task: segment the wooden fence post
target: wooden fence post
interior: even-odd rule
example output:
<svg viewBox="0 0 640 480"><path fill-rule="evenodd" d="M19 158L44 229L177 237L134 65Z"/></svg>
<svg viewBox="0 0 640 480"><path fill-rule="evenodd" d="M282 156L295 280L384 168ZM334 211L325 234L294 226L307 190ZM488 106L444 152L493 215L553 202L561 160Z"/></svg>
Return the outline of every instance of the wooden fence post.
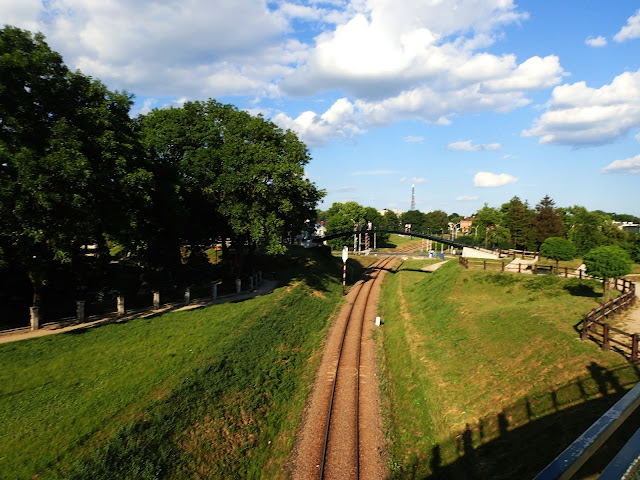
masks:
<svg viewBox="0 0 640 480"><path fill-rule="evenodd" d="M518 265L518 273L521 273L521 268L522 264L520 262Z"/></svg>
<svg viewBox="0 0 640 480"><path fill-rule="evenodd" d="M603 341L602 350L609 350L610 346L609 333L609 326L606 322L603 325Z"/></svg>
<svg viewBox="0 0 640 480"><path fill-rule="evenodd" d="M583 270L581 269L579 269L579 278L582 279L583 277Z"/></svg>
<svg viewBox="0 0 640 480"><path fill-rule="evenodd" d="M501 271L503 271L504 273L505 268L505 264L503 260L501 263Z"/></svg>
<svg viewBox="0 0 640 480"><path fill-rule="evenodd" d="M590 325L589 325L591 313L588 313L583 320L583 326L581 336L581 340L583 340L587 339L588 335L588 331L590 327Z"/></svg>
<svg viewBox="0 0 640 480"><path fill-rule="evenodd" d="M632 345L631 358L632 362L637 362L638 360L638 334L633 334L632 337Z"/></svg>
<svg viewBox="0 0 640 480"><path fill-rule="evenodd" d="M566 279L568 276L568 267L564 267L565 275L564 275Z"/></svg>
<svg viewBox="0 0 640 480"><path fill-rule="evenodd" d="M486 260L483 260L483 270L486 270Z"/></svg>

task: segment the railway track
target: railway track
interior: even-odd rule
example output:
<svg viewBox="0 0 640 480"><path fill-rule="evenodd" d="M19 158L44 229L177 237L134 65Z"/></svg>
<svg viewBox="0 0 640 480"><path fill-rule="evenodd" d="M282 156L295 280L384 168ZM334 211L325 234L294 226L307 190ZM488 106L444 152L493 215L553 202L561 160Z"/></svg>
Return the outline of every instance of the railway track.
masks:
<svg viewBox="0 0 640 480"><path fill-rule="evenodd" d="M368 304L373 286L379 274L393 259L385 257L368 269L362 281L356 285L357 290L344 325L334 372L330 399L326 414L323 448L318 479L350 479L371 478L369 474L362 475L367 465L363 460L363 453L367 450L366 440L360 438L362 420L360 415L362 374L361 369L361 358L364 322L368 312Z"/></svg>
<svg viewBox="0 0 640 480"><path fill-rule="evenodd" d="M383 271L396 261L395 255L379 258L365 273L362 279L353 286L347 296L348 301L334 320L328 335L313 391L309 400L290 466L291 477L295 480L371 480L386 478L387 468L384 459L384 436L380 419L379 390L377 379L376 344L372 337L379 287L378 280ZM405 254L420 247L418 246L402 250Z"/></svg>

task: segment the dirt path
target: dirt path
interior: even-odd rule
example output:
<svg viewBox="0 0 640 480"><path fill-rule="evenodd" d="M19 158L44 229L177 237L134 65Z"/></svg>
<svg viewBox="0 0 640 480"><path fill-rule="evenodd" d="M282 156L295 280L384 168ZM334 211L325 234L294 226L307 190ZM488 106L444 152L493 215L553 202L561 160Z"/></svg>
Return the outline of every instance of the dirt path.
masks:
<svg viewBox="0 0 640 480"><path fill-rule="evenodd" d="M318 480L320 476L320 467L321 457L317 453L323 449L326 418L337 360L337 356L349 310L355 299L358 285L356 283L347 296L347 301L333 321L328 333L320 366L307 404L288 467L292 480ZM385 479L388 475L387 467L386 440L383 431L380 398L376 344L373 334L376 328L375 323L380 292L380 281L376 281L369 297L363 329L360 373L361 383L359 416L360 420L360 478L370 480ZM355 478L355 472L349 471L336 472L327 478ZM383 269L379 278L387 273Z"/></svg>
<svg viewBox="0 0 640 480"><path fill-rule="evenodd" d="M631 334L637 333L640 334L640 279L636 278L630 278L630 280L636 283L636 295L637 299L635 305L633 306L619 318L614 320L613 326Z"/></svg>
<svg viewBox="0 0 640 480"><path fill-rule="evenodd" d="M138 318L147 318L173 311L179 311L205 307L207 306L234 301L239 301L270 293L276 288L278 282L270 280L266 280L256 289L236 295L227 295L223 297L219 297L216 301L195 299L189 305L177 304L167 304L156 310L138 311L120 316L113 314L95 318L80 324L56 323L44 326L40 330L32 331L27 329L5 333L0 333L0 344L57 334L80 329L93 328L112 323L119 323L129 321Z"/></svg>

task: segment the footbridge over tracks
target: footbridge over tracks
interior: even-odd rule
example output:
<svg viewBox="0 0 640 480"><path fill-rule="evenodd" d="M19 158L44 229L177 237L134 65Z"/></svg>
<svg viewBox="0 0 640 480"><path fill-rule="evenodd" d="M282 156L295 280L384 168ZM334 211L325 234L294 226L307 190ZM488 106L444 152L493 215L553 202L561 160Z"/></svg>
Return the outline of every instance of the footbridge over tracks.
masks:
<svg viewBox="0 0 640 480"><path fill-rule="evenodd" d="M311 240L315 243L321 244L323 241L344 237L351 237L354 235L380 233L387 233L410 236L432 240L456 248L462 249L466 247L469 248L475 248L462 243L440 236L434 235L430 233L415 232L413 231L409 232L397 229L374 228L370 230L362 229L329 234L323 237L314 236Z"/></svg>

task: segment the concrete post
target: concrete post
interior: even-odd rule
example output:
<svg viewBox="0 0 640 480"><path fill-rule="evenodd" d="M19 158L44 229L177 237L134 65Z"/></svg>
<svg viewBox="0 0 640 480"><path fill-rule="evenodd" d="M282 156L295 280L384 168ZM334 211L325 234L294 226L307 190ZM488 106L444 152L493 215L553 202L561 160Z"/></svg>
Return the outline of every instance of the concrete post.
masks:
<svg viewBox="0 0 640 480"><path fill-rule="evenodd" d="M236 285L236 294L240 294L241 292L241 279L236 279L235 283Z"/></svg>
<svg viewBox="0 0 640 480"><path fill-rule="evenodd" d="M77 317L77 321L82 324L85 320L85 301L77 301L76 303L77 309L76 308Z"/></svg>
<svg viewBox="0 0 640 480"><path fill-rule="evenodd" d="M33 306L31 307L30 308L30 318L31 330L33 331L38 330L40 326L39 307Z"/></svg>
<svg viewBox="0 0 640 480"><path fill-rule="evenodd" d="M184 297L184 301L185 305L189 305L190 303L191 296L190 287L186 287L185 290Z"/></svg>
<svg viewBox="0 0 640 480"><path fill-rule="evenodd" d="M153 306L154 310L158 310L160 307L160 292L158 291L154 291L153 294Z"/></svg>
<svg viewBox="0 0 640 480"><path fill-rule="evenodd" d="M249 289L252 290L254 289L254 279L253 275L250 275L249 278Z"/></svg>
<svg viewBox="0 0 640 480"><path fill-rule="evenodd" d="M217 299L218 294L217 289L218 285L217 283L213 283L212 286L212 297L213 301L216 301Z"/></svg>
<svg viewBox="0 0 640 480"><path fill-rule="evenodd" d="M124 315L125 313L125 300L123 296L118 296L117 299L117 314L120 315Z"/></svg>

